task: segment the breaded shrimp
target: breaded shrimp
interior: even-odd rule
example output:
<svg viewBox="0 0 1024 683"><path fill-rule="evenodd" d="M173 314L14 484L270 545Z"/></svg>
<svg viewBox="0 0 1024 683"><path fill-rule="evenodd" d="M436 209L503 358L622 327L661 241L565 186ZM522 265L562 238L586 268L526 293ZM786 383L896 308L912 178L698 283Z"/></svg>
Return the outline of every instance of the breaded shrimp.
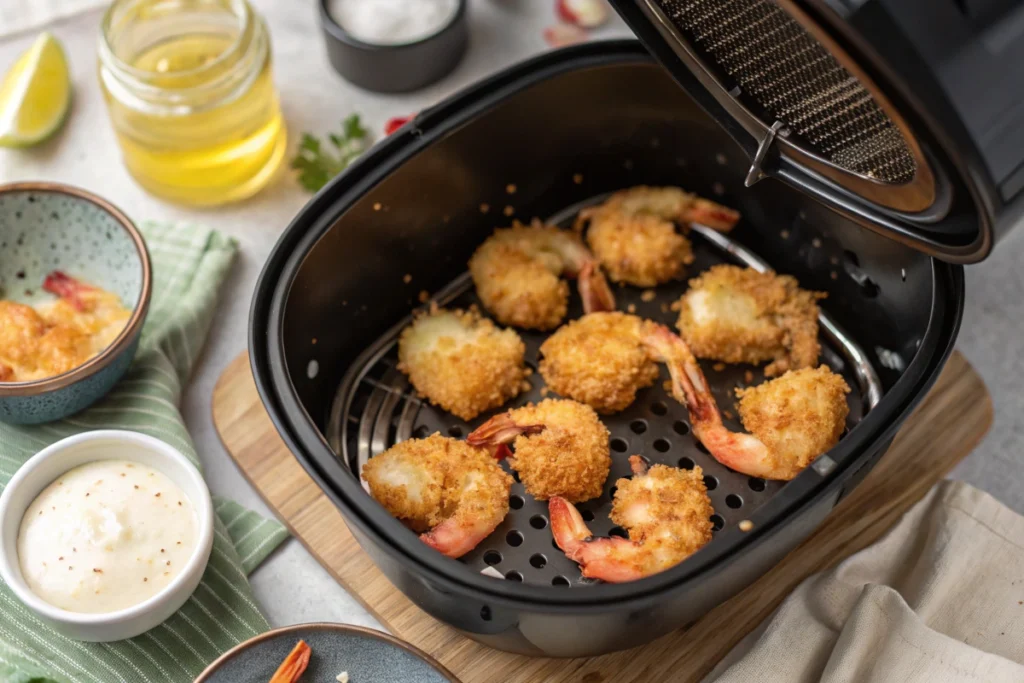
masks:
<svg viewBox="0 0 1024 683"><path fill-rule="evenodd" d="M653 384L658 375L658 368L643 344L646 322L639 317L619 312L607 312L586 315L561 327L541 345L539 370L549 388L561 395L587 404L604 415L623 410L632 403L638 390Z"/></svg>
<svg viewBox="0 0 1024 683"><path fill-rule="evenodd" d="M546 330L556 327L566 316L568 304L568 285L561 277L576 277L585 312L615 309L614 297L596 261L575 233L535 221L529 226L516 222L512 227L499 229L479 247L469 261L469 269L481 302L502 324L531 329Z"/></svg>
<svg viewBox="0 0 1024 683"><path fill-rule="evenodd" d="M791 480L812 461L837 443L843 430L848 412L846 395L850 390L844 379L824 366L788 372L783 376L756 387L739 391L741 421L751 434L730 432L724 425L717 405L698 363L682 339L662 326L659 352L670 368L673 396L688 407L694 436L703 444L714 458L731 469L756 477L779 480Z"/></svg>
<svg viewBox="0 0 1024 683"><path fill-rule="evenodd" d="M399 341L399 369L406 374L417 391L436 405L465 420L471 420L483 411L498 407L521 391L527 371L524 361L525 346L515 331L508 329L502 330L473 310L446 310L434 308L428 313L416 316L412 324L402 331Z"/></svg>
<svg viewBox="0 0 1024 683"><path fill-rule="evenodd" d="M844 378L822 365L812 369L791 370L780 377L754 387L735 390L739 399L739 414L744 428L758 438L775 458L771 467L777 475L770 478L792 479L818 455L827 451L837 443L844 429L849 410L846 397L850 390Z"/></svg>
<svg viewBox="0 0 1024 683"><path fill-rule="evenodd" d="M739 214L733 210L688 193L679 188L638 186L614 194L602 204L581 211L577 219L577 229L588 221L587 242L612 281L643 287L653 287L681 276L685 266L693 262L692 246L688 238L676 230L676 223L684 229L691 223L700 223L724 232L730 230L739 219Z"/></svg>
<svg viewBox="0 0 1024 683"><path fill-rule="evenodd" d="M464 442L434 434L426 438L406 440L370 459L362 469L362 478L368 483L371 495L390 513L416 532L423 532L420 537L425 544L450 557L457 558L470 551L502 522L509 510L509 493L513 480L485 450L472 447Z"/></svg>
<svg viewBox="0 0 1024 683"><path fill-rule="evenodd" d="M493 417L466 438L470 445L496 447L498 457L507 456L509 464L517 473L527 492L538 500L545 500L553 496L560 496L574 502L582 502L599 496L610 470L609 432L592 409L575 401L556 399L547 399L535 405L531 404ZM507 444L512 444L515 452L510 454Z"/></svg>
<svg viewBox="0 0 1024 683"><path fill-rule="evenodd" d="M717 265L690 281L690 288L679 301L680 310L677 327L696 357L718 360L729 363L757 363L772 361L763 369L766 376L776 376L790 370L812 367L817 363L820 350L818 339L818 300L826 297L826 293L801 290L795 278L731 265Z"/></svg>
<svg viewBox="0 0 1024 683"><path fill-rule="evenodd" d="M701 468L697 465L691 470L683 470L659 464L648 467L640 456L630 456L634 477L617 480L611 518L614 523L628 530L629 540L618 537L594 537L575 507L563 498L552 498L549 502L549 513L554 540L568 557L579 564L584 577L600 579L612 583L636 580L668 569L680 563L711 540L713 524L710 520L713 510L704 482Z"/></svg>

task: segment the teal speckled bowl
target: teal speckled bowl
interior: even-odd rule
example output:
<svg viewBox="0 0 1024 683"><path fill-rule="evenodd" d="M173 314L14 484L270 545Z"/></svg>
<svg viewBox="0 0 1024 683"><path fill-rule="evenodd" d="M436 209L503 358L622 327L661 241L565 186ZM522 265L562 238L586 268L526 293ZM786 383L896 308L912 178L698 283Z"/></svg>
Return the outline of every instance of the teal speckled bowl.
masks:
<svg viewBox="0 0 1024 683"><path fill-rule="evenodd" d="M150 298L152 280L150 259L144 240L135 226L120 210L104 200L78 188L46 182L28 182L0 185L0 298L28 304L36 304L53 297L41 289L45 276L56 270L117 294L125 305L133 308L133 314L121 334L100 354L81 365L61 375L29 382L0 382L0 421L19 424L48 422L79 412L106 394L129 367L137 349Z"/></svg>

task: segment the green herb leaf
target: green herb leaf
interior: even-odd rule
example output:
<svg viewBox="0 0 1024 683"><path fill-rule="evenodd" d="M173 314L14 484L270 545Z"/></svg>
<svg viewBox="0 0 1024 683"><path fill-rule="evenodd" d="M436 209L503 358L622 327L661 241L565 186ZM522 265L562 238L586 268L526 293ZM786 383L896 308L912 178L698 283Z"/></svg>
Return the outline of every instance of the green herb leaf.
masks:
<svg viewBox="0 0 1024 683"><path fill-rule="evenodd" d="M350 165L368 146L368 132L362 125L358 114L353 114L342 120L342 134L331 133L326 136L338 153L332 152L316 137L308 133L302 135L296 156L291 162L291 167L299 171L298 179L303 188L311 192L317 192L333 178Z"/></svg>

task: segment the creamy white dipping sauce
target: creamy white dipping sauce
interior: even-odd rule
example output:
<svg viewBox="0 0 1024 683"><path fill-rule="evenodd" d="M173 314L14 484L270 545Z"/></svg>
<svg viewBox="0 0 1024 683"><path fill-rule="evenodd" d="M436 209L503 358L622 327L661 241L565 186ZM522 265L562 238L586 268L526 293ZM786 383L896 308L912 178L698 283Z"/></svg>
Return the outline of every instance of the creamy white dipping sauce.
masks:
<svg viewBox="0 0 1024 683"><path fill-rule="evenodd" d="M418 41L437 33L451 21L458 8L458 0L330 0L329 10L333 19L351 35L362 42L378 45L398 45Z"/></svg>
<svg viewBox="0 0 1024 683"><path fill-rule="evenodd" d="M70 611L84 613L108 613L139 604L162 590L181 572L197 545L198 521L190 499L166 475L143 464L117 460L101 460L74 468L46 487L29 506L21 522L17 545L21 572L31 591L51 605Z"/></svg>

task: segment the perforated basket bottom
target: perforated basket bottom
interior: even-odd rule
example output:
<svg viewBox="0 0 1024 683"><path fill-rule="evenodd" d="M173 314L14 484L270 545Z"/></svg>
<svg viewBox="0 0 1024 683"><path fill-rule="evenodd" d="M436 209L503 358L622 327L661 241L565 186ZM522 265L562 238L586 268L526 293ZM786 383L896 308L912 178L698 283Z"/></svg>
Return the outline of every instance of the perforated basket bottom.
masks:
<svg viewBox="0 0 1024 683"><path fill-rule="evenodd" d="M577 506L595 536L627 535L608 519L617 480L631 475L627 457L633 454L645 456L650 462L685 468L701 466L715 513L711 517L715 532L743 520L784 486L784 482L767 481L733 472L713 459L691 434L687 410L664 389L668 374L662 367L661 378L654 386L639 392L634 404L618 414L601 417L611 434L612 467L601 496ZM354 374L355 381L343 387L335 405L351 405L347 415L343 415L327 438L353 472L359 473L362 463L400 441L437 432L457 438L464 437L497 411L480 416L468 423L416 397L405 377L397 369L397 333L381 338L366 354L370 362ZM512 486L509 515L488 538L459 561L480 572L490 567L509 580L569 587L590 583L553 543L546 502L533 499L518 481ZM765 379L758 367L702 361L702 366L729 428L743 431L736 417L734 389L760 383ZM675 327L676 313L669 308L688 288L685 280L657 287L653 301L643 301L641 288L620 287L615 290L619 309ZM848 428L852 428L864 415L863 399L849 354L822 338L822 361L844 376L850 386ZM537 370L538 348L548 334L519 330L526 347L527 364L535 371L528 380L532 388L504 406L502 410L542 400L543 380ZM695 262L687 270L688 278L718 263L731 262L721 250L694 233ZM437 296L440 304L463 308L480 303L466 274ZM583 313L575 294L568 317L574 319Z"/></svg>

